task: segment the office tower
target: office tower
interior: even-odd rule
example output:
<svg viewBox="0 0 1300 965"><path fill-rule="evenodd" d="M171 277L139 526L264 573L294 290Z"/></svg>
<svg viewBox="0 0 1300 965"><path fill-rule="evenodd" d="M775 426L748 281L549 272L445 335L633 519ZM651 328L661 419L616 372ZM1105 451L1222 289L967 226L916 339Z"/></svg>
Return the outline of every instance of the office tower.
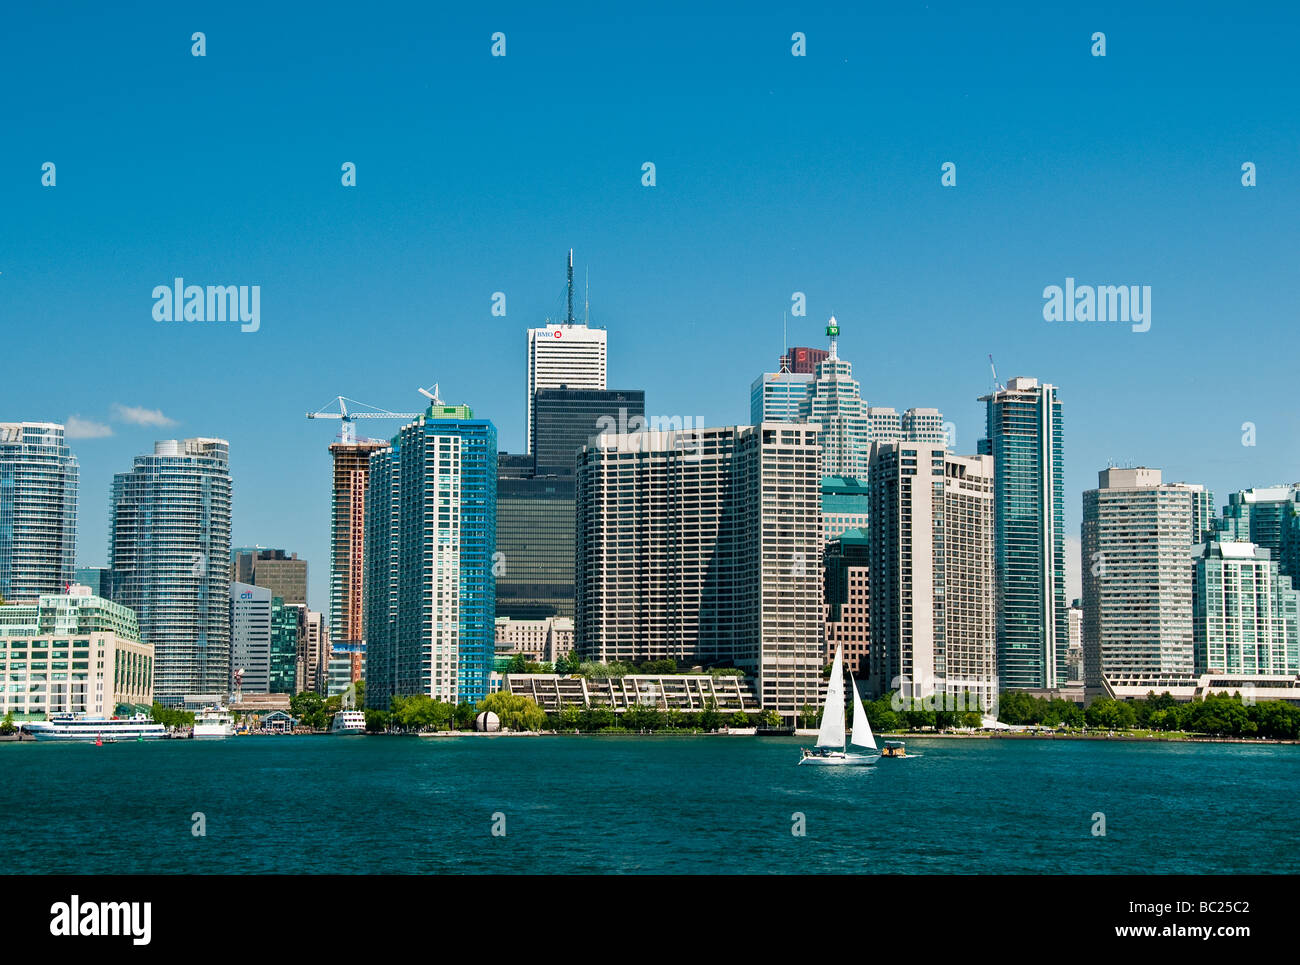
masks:
<svg viewBox="0 0 1300 965"><path fill-rule="evenodd" d="M366 518L366 662L368 706L387 710L393 697L421 694L448 702L478 701L487 695L494 650L497 465L497 432L491 421L474 419L469 406L434 403L420 419L403 427L386 448L372 455Z"/></svg>
<svg viewBox="0 0 1300 965"><path fill-rule="evenodd" d="M1282 574L1291 577L1296 587L1300 590L1300 482L1287 486L1253 488L1229 494L1229 504L1225 506L1221 523L1222 539L1252 542L1258 546L1271 550Z"/></svg>
<svg viewBox="0 0 1300 965"><path fill-rule="evenodd" d="M232 580L268 588L289 605L306 605L308 569L306 560L299 560L296 553L291 554L282 549L270 549L259 547L239 547L232 552L234 570Z"/></svg>
<svg viewBox="0 0 1300 965"><path fill-rule="evenodd" d="M804 705L819 703L823 662L819 502L820 465L817 427L799 423L763 423L758 426L601 435L583 452L577 467L575 648L585 660L642 662L653 658L740 668L754 680L763 706L791 720Z"/></svg>
<svg viewBox="0 0 1300 965"><path fill-rule="evenodd" d="M112 599L112 592L111 569L107 567L77 567L74 571L74 580L77 585L88 587L93 594L104 599Z"/></svg>
<svg viewBox="0 0 1300 965"><path fill-rule="evenodd" d="M867 530L869 519L869 490L867 478L853 479L836 476L822 477L820 488L822 531L823 542L828 542L850 530Z"/></svg>
<svg viewBox="0 0 1300 965"><path fill-rule="evenodd" d="M229 572L232 492L227 441L211 438L157 441L152 455L137 456L131 471L114 475L110 508L108 561L112 572L114 600L131 608L138 616L142 641L155 647L155 699L167 706L180 706L186 694L225 693L230 674L230 637Z"/></svg>
<svg viewBox="0 0 1300 965"><path fill-rule="evenodd" d="M376 440L361 440L350 443L336 443L329 446L333 461L333 490L331 515L330 636L335 645L352 644L360 648L364 639L364 601L363 590L366 494L368 489L371 454L384 448L386 443Z"/></svg>
<svg viewBox="0 0 1300 965"><path fill-rule="evenodd" d="M220 688L220 692L235 691L235 675L242 670L240 690L246 694L271 694L272 610L273 597L269 589L235 581L229 586L230 624L230 680Z"/></svg>
<svg viewBox="0 0 1300 965"><path fill-rule="evenodd" d="M1193 559L1193 624L1196 674L1294 676L1300 672L1300 595L1289 578L1280 574L1278 564L1267 549L1248 542L1212 541L1197 546Z"/></svg>
<svg viewBox="0 0 1300 965"><path fill-rule="evenodd" d="M364 644L332 646L327 665L326 675L327 679L326 689L327 697L344 693L349 687L366 678L365 651ZM366 704L372 705L369 696Z"/></svg>
<svg viewBox="0 0 1300 965"><path fill-rule="evenodd" d="M496 616L527 620L543 619L554 616L572 617L574 613L574 476L558 475L518 477L502 474L497 480L496 523Z"/></svg>
<svg viewBox="0 0 1300 965"><path fill-rule="evenodd" d="M862 529L850 529L832 538L827 545L824 558L825 631L826 643L823 659L828 663L832 661L836 647L842 647L845 665L861 679L868 670L870 629L869 537Z"/></svg>
<svg viewBox="0 0 1300 965"><path fill-rule="evenodd" d="M869 406L867 410L867 417L870 437L873 442L891 442L914 441L905 439L902 427L902 418L894 408L886 407Z"/></svg>
<svg viewBox="0 0 1300 965"><path fill-rule="evenodd" d="M297 675L298 637L298 618L297 606L286 604L281 597L273 595L271 600L270 623L269 680L268 692L282 694L296 694L295 686Z"/></svg>
<svg viewBox="0 0 1300 965"><path fill-rule="evenodd" d="M1083 685L1083 618L1082 601L1077 599L1072 602L1068 611L1068 624L1067 671L1066 680L1068 686L1074 687Z"/></svg>
<svg viewBox="0 0 1300 965"><path fill-rule="evenodd" d="M989 708L996 694L994 556L994 459L989 455L959 456L948 454L942 445L911 443L879 443L874 450L870 474L870 525L869 540L871 645L868 651L872 691L882 694L897 690L903 698L927 698L937 695L978 697L982 708Z"/></svg>
<svg viewBox="0 0 1300 965"><path fill-rule="evenodd" d="M808 347L791 347L780 359L780 368L793 374L814 374L818 364L826 359L829 355L828 350Z"/></svg>
<svg viewBox="0 0 1300 965"><path fill-rule="evenodd" d="M934 408L914 407L905 411L901 418L902 441L940 445L947 447L951 445L941 411Z"/></svg>
<svg viewBox="0 0 1300 965"><path fill-rule="evenodd" d="M329 636L329 627L322 614L301 605L285 604L295 612L297 649L295 662L293 693L312 691L326 695L327 669L331 651Z"/></svg>
<svg viewBox="0 0 1300 965"><path fill-rule="evenodd" d="M603 431L635 431L645 416L645 394L643 390L579 389L562 387L537 389L533 402L532 449L536 475L573 475L576 454L592 436Z"/></svg>
<svg viewBox="0 0 1300 965"><path fill-rule="evenodd" d="M1089 695L1104 693L1108 684L1129 686L1150 680L1151 686L1193 674L1192 580L1193 490L1182 484L1162 484L1160 471L1141 467L1130 469L1110 468L1099 472L1099 488L1083 493L1082 554L1085 683Z"/></svg>
<svg viewBox="0 0 1300 965"><path fill-rule="evenodd" d="M0 680L22 680L21 684L0 687L0 717L12 712L17 720L43 720L48 714L69 713L109 716L121 712L129 715L152 704L154 647L140 641L135 613L92 592L89 587L73 584L63 593L40 595L35 602L0 605Z"/></svg>
<svg viewBox="0 0 1300 965"><path fill-rule="evenodd" d="M750 422L755 425L764 422L798 422L802 420L807 409L814 376L807 373L793 373L785 370L771 373L764 373L754 380L751 386L750 409Z"/></svg>
<svg viewBox="0 0 1300 965"><path fill-rule="evenodd" d="M74 577L77 510L78 462L65 443L63 425L52 423L0 423L0 598L9 601L35 601L41 594L62 592Z"/></svg>
<svg viewBox="0 0 1300 965"><path fill-rule="evenodd" d="M542 389L566 387L570 389L606 389L607 334L604 329L589 328L587 324L575 322L573 314L573 255L570 249L568 264L568 308L565 322L527 330L527 368L526 453L534 453L533 437L535 392Z"/></svg>
<svg viewBox="0 0 1300 965"><path fill-rule="evenodd" d="M1012 378L1007 385L979 399L986 404L986 437L979 442L979 453L994 456L996 521L995 560L998 599L997 636L998 669L1001 689L1055 689L1066 684L1069 633L1065 578L1064 496L1062 405L1056 387L1030 378Z"/></svg>
<svg viewBox="0 0 1300 965"><path fill-rule="evenodd" d="M1177 483L1192 492L1193 522L1193 542L1197 544L1221 539L1219 523L1214 504L1214 493L1200 484Z"/></svg>
<svg viewBox="0 0 1300 965"><path fill-rule="evenodd" d="M852 378L852 365L837 356L837 343L839 327L833 316L825 329L831 343L827 358L818 364L815 377L802 413L803 421L818 424L823 452L822 475L863 479L868 475L870 433L866 403L861 397L859 383Z"/></svg>

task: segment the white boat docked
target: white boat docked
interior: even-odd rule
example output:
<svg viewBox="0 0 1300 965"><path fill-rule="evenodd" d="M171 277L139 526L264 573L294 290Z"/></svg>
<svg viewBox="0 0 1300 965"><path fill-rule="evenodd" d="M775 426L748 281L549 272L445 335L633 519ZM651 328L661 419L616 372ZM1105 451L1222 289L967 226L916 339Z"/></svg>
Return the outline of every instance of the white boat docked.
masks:
<svg viewBox="0 0 1300 965"><path fill-rule="evenodd" d="M853 697L853 723L848 743L874 753L856 753L848 750L846 739L842 649L837 646L830 676L816 748L803 748L799 765L843 766L872 766L880 759L876 743L851 674L850 681Z"/></svg>
<svg viewBox="0 0 1300 965"><path fill-rule="evenodd" d="M132 740L152 740L167 737L167 727L142 714L129 718L110 718L72 714L54 714L46 721L26 722L22 724L23 731L39 741L81 741L99 743Z"/></svg>
<svg viewBox="0 0 1300 965"><path fill-rule="evenodd" d="M211 707L196 713L192 732L194 738L201 739L225 738L234 736L235 730L233 715L226 709L219 707Z"/></svg>
<svg viewBox="0 0 1300 965"><path fill-rule="evenodd" d="M337 712L332 721L329 733L333 735L346 735L365 734L365 716L363 711L348 709Z"/></svg>

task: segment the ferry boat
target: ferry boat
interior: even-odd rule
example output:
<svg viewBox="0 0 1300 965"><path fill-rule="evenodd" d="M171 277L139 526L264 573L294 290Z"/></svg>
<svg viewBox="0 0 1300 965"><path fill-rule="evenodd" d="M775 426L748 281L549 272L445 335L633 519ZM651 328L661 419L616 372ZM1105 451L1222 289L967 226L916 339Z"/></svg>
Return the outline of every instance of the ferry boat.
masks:
<svg viewBox="0 0 1300 965"><path fill-rule="evenodd" d="M151 740L165 738L168 734L165 726L142 714L129 718L110 718L72 714L54 714L46 721L25 722L22 726L23 731L39 741L85 741L99 743L127 740Z"/></svg>
<svg viewBox="0 0 1300 965"><path fill-rule="evenodd" d="M365 716L363 711L353 710L341 710L334 715L329 733L333 735L348 735L363 734L365 730Z"/></svg>
<svg viewBox="0 0 1300 965"><path fill-rule="evenodd" d="M234 717L226 710L219 707L211 707L196 713L192 733L194 738L224 738L234 736L235 732Z"/></svg>

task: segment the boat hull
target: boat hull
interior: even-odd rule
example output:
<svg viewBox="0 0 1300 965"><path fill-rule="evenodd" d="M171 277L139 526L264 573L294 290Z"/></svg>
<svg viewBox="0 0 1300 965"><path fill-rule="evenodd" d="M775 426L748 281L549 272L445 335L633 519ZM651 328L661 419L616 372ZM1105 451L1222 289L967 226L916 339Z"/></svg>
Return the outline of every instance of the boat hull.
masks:
<svg viewBox="0 0 1300 965"><path fill-rule="evenodd" d="M873 755L842 753L834 753L825 755L818 755L814 754L805 756L799 761L799 765L824 766L872 766L880 759L880 755Z"/></svg>

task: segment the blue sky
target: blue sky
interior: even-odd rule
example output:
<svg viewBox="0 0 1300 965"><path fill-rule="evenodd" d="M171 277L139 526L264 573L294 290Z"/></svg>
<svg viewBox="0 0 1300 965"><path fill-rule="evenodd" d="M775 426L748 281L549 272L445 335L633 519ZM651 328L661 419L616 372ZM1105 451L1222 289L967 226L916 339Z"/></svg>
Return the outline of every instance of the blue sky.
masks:
<svg viewBox="0 0 1300 965"><path fill-rule="evenodd" d="M523 447L525 328L562 311L566 250L590 273L592 320L609 327L611 388L645 388L648 412L745 422L750 380L774 364L792 291L807 293L808 317L789 320L790 344L822 345L826 315L839 316L842 348L872 405L941 407L967 453L981 434L991 352L1002 378L1028 374L1058 385L1065 405L1068 531L1077 537L1081 496L1109 461L1150 465L1217 491L1300 479L1294 381L1300 157L1294 60L1300 16L1288 5L1086 4L1066 12L1008 5L993 13L956 3L821 6L660 4L616 14L602 5L495 4L481 12L416 5L133 4L9 10L0 48L0 324L5 348L0 420L84 420L113 432L72 442L82 466L78 560L104 562L109 481L157 438L216 435L231 441L236 545L282 546L311 560L311 605L327 608L329 454L336 424L303 419L338 393L404 412L421 406L415 387L432 383L498 424L503 449ZM151 290L179 275L192 283L261 285L261 329L153 321ZM1070 276L1082 284L1151 285L1152 328L1043 321L1041 290ZM117 406L159 411L173 425L139 425ZM206 32L207 57L190 56L192 32ZM1107 57L1090 56L1092 32L1106 32ZM507 317L490 315L492 292L507 293ZM343 161L357 164L357 187L339 184ZM957 187L940 187L943 162L957 164ZM507 56L490 57L492 32L506 33ZM1257 164L1258 187L1240 185L1244 161ZM807 57L790 56L793 32L807 34ZM41 186L43 162L56 163L56 187ZM656 187L641 186L644 161L657 165ZM1240 444L1245 421L1256 424L1257 445Z"/></svg>

